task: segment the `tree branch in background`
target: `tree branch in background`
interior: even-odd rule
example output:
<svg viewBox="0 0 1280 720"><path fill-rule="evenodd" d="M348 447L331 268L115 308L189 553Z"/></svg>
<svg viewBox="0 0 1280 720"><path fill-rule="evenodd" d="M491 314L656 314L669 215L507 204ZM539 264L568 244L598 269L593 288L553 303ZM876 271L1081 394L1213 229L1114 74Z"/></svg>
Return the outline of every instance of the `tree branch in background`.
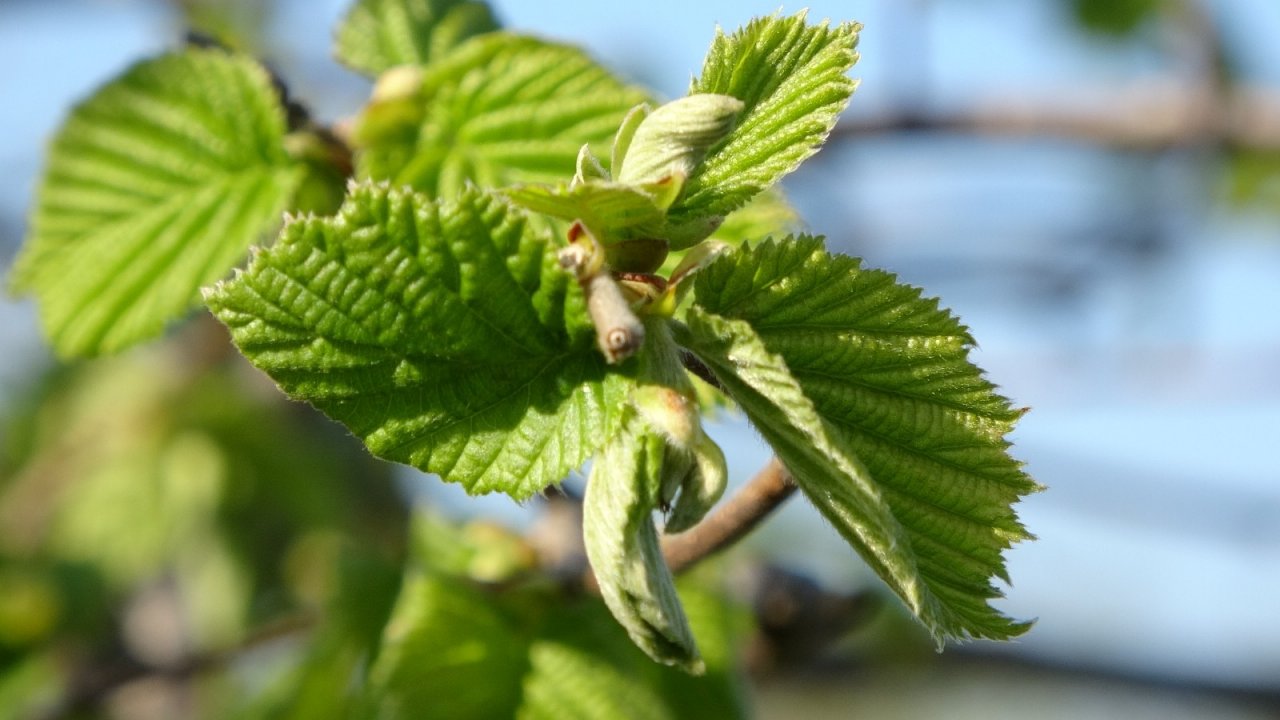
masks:
<svg viewBox="0 0 1280 720"><path fill-rule="evenodd" d="M1059 106L1010 99L977 104L970 107L932 112L897 112L843 119L831 133L834 139L914 132L946 132L1000 137L1057 138L1127 150L1158 150L1189 149L1220 145L1239 150L1280 151L1280 94L1257 88L1239 87L1218 100L1199 92L1166 90L1152 86L1115 96L1090 98Z"/></svg>

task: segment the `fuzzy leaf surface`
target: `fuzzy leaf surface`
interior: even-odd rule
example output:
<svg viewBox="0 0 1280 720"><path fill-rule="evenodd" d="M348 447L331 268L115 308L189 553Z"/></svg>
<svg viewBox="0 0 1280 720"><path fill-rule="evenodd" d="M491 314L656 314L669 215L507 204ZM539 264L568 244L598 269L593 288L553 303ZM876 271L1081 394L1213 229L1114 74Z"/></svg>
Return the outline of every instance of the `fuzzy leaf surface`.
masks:
<svg viewBox="0 0 1280 720"><path fill-rule="evenodd" d="M690 342L773 445L812 501L897 591L938 638L1007 638L1024 632L1030 625L1008 619L988 604L1000 595L991 578L1008 579L1002 552L1012 544L1031 537L1017 519L1011 504L1038 488L1009 454L1005 437L1020 415L967 358L973 339L954 316L890 274L862 268L858 259L827 254L820 239L803 237L742 247L720 259L695 277L695 305L689 313ZM834 453L825 474L815 474L808 453L829 446L852 461L851 470ZM855 499L862 504L863 520L850 510ZM809 448L794 445L810 434Z"/></svg>
<svg viewBox="0 0 1280 720"><path fill-rule="evenodd" d="M337 30L335 52L339 60L350 67L374 76L398 65L427 65L470 37L499 29L488 3L472 0L359 0L351 9Z"/></svg>
<svg viewBox="0 0 1280 720"><path fill-rule="evenodd" d="M821 146L856 86L846 73L858 59L855 49L860 25L853 23L810 25L802 13L788 17L774 16L756 19L730 36L718 31L706 58L701 76L693 81L689 93L711 93L736 97L745 105L732 132L719 144L711 149L687 181L684 198L672 208L671 217L675 223L700 217L727 215L793 170Z"/></svg>
<svg viewBox="0 0 1280 720"><path fill-rule="evenodd" d="M287 225L276 245L254 257L247 270L219 286L206 298L217 316L228 325L239 349L294 397L311 403L352 430L377 455L434 473L475 493L501 491L521 500L558 481L586 460L613 430L628 392L628 379L606 370L578 283L559 266L547 237L530 229L522 213L496 197L471 188L453 202L436 203L411 191L357 184L336 217L299 220Z"/></svg>
<svg viewBox="0 0 1280 720"><path fill-rule="evenodd" d="M61 356L88 355L114 351L159 334L167 323L184 314L197 301L199 288L224 276L243 257L249 245L277 224L299 176L284 150L285 116L266 72L252 60L218 51L192 49L140 62L75 108L53 141L31 223L31 231L12 275L13 290L35 294L44 330Z"/></svg>
<svg viewBox="0 0 1280 720"><path fill-rule="evenodd" d="M365 177L413 187L434 197L452 197L469 181L485 187L501 187L521 182L554 183L573 175L580 147L589 142L598 156L607 146L627 110L646 99L643 92L625 85L576 48L507 33L491 33L473 38L423 70L421 91L414 99L416 112L404 114L404 126L383 129L360 150L359 171Z"/></svg>

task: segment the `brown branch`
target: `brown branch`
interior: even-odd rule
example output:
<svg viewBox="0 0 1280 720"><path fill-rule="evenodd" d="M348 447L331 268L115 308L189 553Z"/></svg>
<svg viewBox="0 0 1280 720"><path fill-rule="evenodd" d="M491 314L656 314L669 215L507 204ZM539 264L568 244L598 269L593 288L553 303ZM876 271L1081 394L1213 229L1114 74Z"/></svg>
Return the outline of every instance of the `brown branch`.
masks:
<svg viewBox="0 0 1280 720"><path fill-rule="evenodd" d="M688 569L700 561L732 545L750 532L796 491L796 485L788 472L775 457L763 468L739 491L696 526L686 532L666 538L662 544L663 554L672 572L678 573ZM581 579L581 587L588 592L598 595L599 587L592 569L586 568Z"/></svg>
<svg viewBox="0 0 1280 720"><path fill-rule="evenodd" d="M36 720L62 720L97 707L116 690L132 682L146 678L157 677L184 680L208 671L222 668L236 660L241 654L276 640L313 629L319 619L314 613L303 612L295 615L283 617L259 627L233 646L190 656L170 665L157 666L145 663L125 654L83 667L71 675L63 696L53 704L36 711L32 717Z"/></svg>
<svg viewBox="0 0 1280 720"><path fill-rule="evenodd" d="M1237 88L1216 99L1203 91L1181 91L1148 86L1107 96L1078 97L1054 106L1007 99L937 112L893 112L879 115L848 118L839 123L830 137L838 139L911 132L942 132L997 137L1058 138L1128 150L1192 149L1218 145L1241 150L1280 151L1280 95L1260 89Z"/></svg>
<svg viewBox="0 0 1280 720"><path fill-rule="evenodd" d="M672 536L662 544L663 553L673 573L678 573L691 567L699 561L732 545L745 536L794 493L797 488L789 473L777 459L773 458L733 497L700 523L686 532Z"/></svg>

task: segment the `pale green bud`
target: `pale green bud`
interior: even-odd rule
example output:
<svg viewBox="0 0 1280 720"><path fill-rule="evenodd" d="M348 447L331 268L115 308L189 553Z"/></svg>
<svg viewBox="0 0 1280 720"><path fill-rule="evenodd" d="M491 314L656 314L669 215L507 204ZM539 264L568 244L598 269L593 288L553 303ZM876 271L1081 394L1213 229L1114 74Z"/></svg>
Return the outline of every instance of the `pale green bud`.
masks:
<svg viewBox="0 0 1280 720"><path fill-rule="evenodd" d="M690 176L707 150L731 131L745 105L735 97L713 94L695 94L665 104L643 118L625 144L625 155L620 159L615 159L614 178L620 182L634 184L653 182L674 175ZM629 115L624 122L624 127L634 119Z"/></svg>

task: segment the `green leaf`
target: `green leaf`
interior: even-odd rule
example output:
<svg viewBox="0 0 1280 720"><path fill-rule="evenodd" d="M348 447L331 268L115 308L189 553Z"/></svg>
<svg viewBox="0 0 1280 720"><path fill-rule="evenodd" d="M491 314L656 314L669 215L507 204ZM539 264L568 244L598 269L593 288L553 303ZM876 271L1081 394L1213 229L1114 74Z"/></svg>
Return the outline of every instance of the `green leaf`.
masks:
<svg viewBox="0 0 1280 720"><path fill-rule="evenodd" d="M55 138L40 188L30 235L13 273L13 289L36 295L42 324L58 352L65 356L110 352L153 336L193 305L199 288L225 275L243 256L248 246L277 223L299 175L283 149L284 115L267 73L252 60L218 51L193 50L140 62L76 108Z"/></svg>
<svg viewBox="0 0 1280 720"><path fill-rule="evenodd" d="M468 38L498 29L498 25L487 3L474 0L359 0L350 10L337 30L335 54L347 66L374 76L398 65L428 65Z"/></svg>
<svg viewBox="0 0 1280 720"><path fill-rule="evenodd" d="M416 575L406 583L386 631L381 650L370 672L370 691L377 698L378 718L413 720L421 718L478 719L512 717L521 700L521 680L529 668L530 634L521 618L511 615L498 599L463 580L435 574Z"/></svg>
<svg viewBox="0 0 1280 720"><path fill-rule="evenodd" d="M712 93L736 97L745 104L736 126L724 141L711 149L687 181L684 198L671 209L671 221L677 224L708 216L725 216L796 168L821 146L856 86L846 74L858 58L854 51L860 26L855 23L808 25L803 12L794 16L759 18L728 37L718 31L704 63L702 75L691 84L690 93Z"/></svg>
<svg viewBox="0 0 1280 720"><path fill-rule="evenodd" d="M967 358L973 339L952 315L887 273L862 269L857 259L826 254L820 239L805 237L742 247L703 270L695 279L696 306L689 311L687 341L767 438L812 501L938 637L1006 638L1024 632L1030 624L1011 621L987 603L1000 595L991 577L1007 578L1002 552L1014 542L1030 538L1010 506L1022 496L1039 488L1007 453L1006 435L1020 415Z"/></svg>
<svg viewBox="0 0 1280 720"><path fill-rule="evenodd" d="M783 236L799 230L802 224L796 212L780 189L775 186L752 199L746 206L729 214L721 225L714 230L710 239L733 245L759 241L769 237ZM689 250L673 251L667 257L658 273L668 278L690 251L706 245L697 245Z"/></svg>
<svg viewBox="0 0 1280 720"><path fill-rule="evenodd" d="M607 606L638 647L657 662L681 667L698 675L705 669L674 586L674 580L662 554L652 516L659 503L666 460L666 442L635 413L628 411L626 420L593 463L583 503L583 533L585 549Z"/></svg>
<svg viewBox="0 0 1280 720"><path fill-rule="evenodd" d="M596 600L564 601L530 647L529 658L530 669L523 682L523 699L516 717L520 720L560 720L564 718L599 719L630 718L637 720L672 720L673 716L658 682L665 674L632 646Z"/></svg>
<svg viewBox="0 0 1280 720"><path fill-rule="evenodd" d="M1069 0L1076 19L1085 29L1102 34L1114 36L1123 36L1132 34L1146 21L1157 15L1166 4L1163 0Z"/></svg>
<svg viewBox="0 0 1280 720"><path fill-rule="evenodd" d="M288 224L274 247L255 256L248 269L208 294L207 301L249 360L272 376L290 396L310 402L351 429L376 455L436 473L474 493L501 491L521 500L557 482L584 462L615 429L630 381L606 370L578 283L559 266L548 238L530 229L521 213L498 198L471 188L453 202L435 203L409 190L356 184L337 217L300 220Z"/></svg>
<svg viewBox="0 0 1280 720"><path fill-rule="evenodd" d="M581 145L591 143L596 155L601 155L627 111L645 99L645 93L626 86L576 48L505 33L493 33L473 38L422 70L421 91L401 102L413 102L417 112L396 111L397 125L381 115L375 119L379 129L363 142L358 160L360 175L376 180L383 179L440 197L452 197L469 182L492 188L518 183L555 183L573 175Z"/></svg>

